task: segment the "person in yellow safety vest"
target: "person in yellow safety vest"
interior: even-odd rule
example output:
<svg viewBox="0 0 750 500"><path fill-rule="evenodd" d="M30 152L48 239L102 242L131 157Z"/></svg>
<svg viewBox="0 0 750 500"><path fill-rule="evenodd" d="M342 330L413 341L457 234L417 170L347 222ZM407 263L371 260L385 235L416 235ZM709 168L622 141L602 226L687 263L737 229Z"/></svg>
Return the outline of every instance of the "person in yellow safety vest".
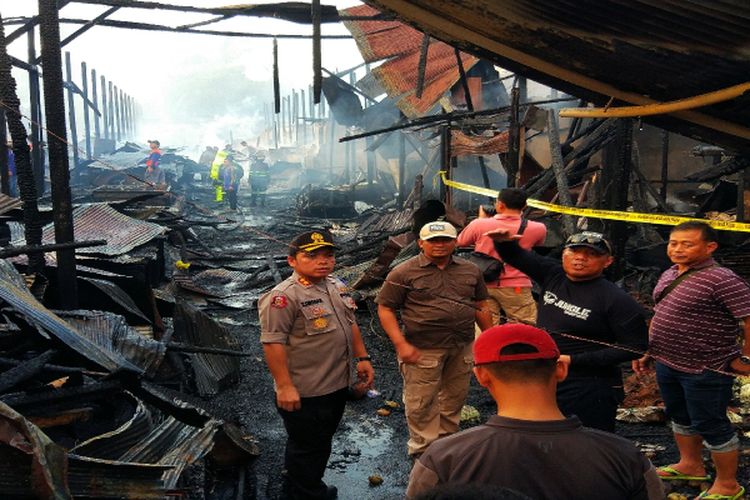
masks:
<svg viewBox="0 0 750 500"><path fill-rule="evenodd" d="M222 202L224 193L223 184L220 178L222 166L223 166L227 157L231 152L231 145L226 145L224 149L217 152L215 157L211 165L210 176L216 191L215 198L215 202Z"/></svg>

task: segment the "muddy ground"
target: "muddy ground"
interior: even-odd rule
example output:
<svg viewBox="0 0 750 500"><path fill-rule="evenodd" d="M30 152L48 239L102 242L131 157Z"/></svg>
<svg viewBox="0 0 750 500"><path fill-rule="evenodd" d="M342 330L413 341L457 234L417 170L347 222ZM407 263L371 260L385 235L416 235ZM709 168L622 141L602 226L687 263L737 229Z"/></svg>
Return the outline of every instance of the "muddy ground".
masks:
<svg viewBox="0 0 750 500"><path fill-rule="evenodd" d="M337 486L340 499L403 499L411 463L406 454L407 432L402 408L395 409L390 416L379 416L376 412L389 399L401 403L401 383L393 348L371 313L373 304L361 301L358 321L376 372L375 386L380 395L349 402L333 446L333 451L325 477L326 483ZM281 489L285 435L281 420L275 410L272 380L265 365L260 344L257 309L247 310L209 309L209 313L231 328L243 350L253 355L242 359L242 373L240 383L206 402L206 406L216 415L238 424L256 439L260 450L260 456L242 472L244 480L233 472L225 477L208 463L204 473L192 478L206 484L205 498L223 498L274 499L283 498ZM617 434L639 443L654 445L659 449L652 460L658 465L672 463L678 456L666 424L618 424ZM286 196L269 196L269 207L262 209L243 208L246 226L261 230L283 219L294 224L293 198ZM483 422L496 410L494 404L482 388L473 380L467 403L477 409ZM249 231L240 230L217 234L221 247L230 248L234 245L246 247ZM742 455L740 481L746 485L750 480L747 456ZM373 475L381 476L382 484L373 487L367 479ZM519 471L519 473L539 475L542 481L543 471ZM678 488L691 496L699 493L696 489ZM336 221L321 220L321 228ZM242 195L239 202L247 207L247 199ZM201 494L195 491L190 497L201 498ZM282 253L284 249L274 248L274 253ZM284 277L289 272L282 270Z"/></svg>

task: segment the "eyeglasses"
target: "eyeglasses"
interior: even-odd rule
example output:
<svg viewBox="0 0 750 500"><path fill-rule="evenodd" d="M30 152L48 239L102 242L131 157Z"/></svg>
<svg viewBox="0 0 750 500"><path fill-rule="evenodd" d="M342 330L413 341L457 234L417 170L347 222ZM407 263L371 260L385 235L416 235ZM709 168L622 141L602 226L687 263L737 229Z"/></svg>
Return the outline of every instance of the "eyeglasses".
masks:
<svg viewBox="0 0 750 500"><path fill-rule="evenodd" d="M603 234L594 232L585 231L583 232L574 234L569 237L566 242L566 246L586 244L593 245L600 248L606 249L611 255L612 250L609 242L605 239Z"/></svg>

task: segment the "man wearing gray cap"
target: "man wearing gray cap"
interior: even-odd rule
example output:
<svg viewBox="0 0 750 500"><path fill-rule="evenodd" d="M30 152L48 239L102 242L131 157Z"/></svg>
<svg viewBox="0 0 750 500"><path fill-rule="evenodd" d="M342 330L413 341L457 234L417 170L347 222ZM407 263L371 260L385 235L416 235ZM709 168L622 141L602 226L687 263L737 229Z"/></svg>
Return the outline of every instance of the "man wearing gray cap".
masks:
<svg viewBox="0 0 750 500"><path fill-rule="evenodd" d="M486 303L488 295L481 271L472 263L452 255L456 247L457 231L449 222L435 221L424 225L420 230L418 244L422 253L397 266L389 273L377 298L379 319L383 328L395 347L404 384L403 398L409 431L408 454L417 458L434 440L458 431L461 410L467 396L472 368L472 345L475 321L483 331L491 326L491 315ZM402 330L396 315L397 310L401 311Z"/></svg>

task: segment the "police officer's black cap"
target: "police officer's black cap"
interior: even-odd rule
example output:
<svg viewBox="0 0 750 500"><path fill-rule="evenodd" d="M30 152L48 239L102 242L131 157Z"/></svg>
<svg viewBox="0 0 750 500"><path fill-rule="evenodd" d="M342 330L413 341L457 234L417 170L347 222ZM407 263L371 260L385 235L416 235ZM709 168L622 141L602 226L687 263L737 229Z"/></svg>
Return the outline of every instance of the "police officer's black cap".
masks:
<svg viewBox="0 0 750 500"><path fill-rule="evenodd" d="M320 230L316 230L303 233L295 237L290 246L295 253L300 251L311 252L323 247L327 247L335 249L337 248L333 241L333 237L328 231Z"/></svg>

